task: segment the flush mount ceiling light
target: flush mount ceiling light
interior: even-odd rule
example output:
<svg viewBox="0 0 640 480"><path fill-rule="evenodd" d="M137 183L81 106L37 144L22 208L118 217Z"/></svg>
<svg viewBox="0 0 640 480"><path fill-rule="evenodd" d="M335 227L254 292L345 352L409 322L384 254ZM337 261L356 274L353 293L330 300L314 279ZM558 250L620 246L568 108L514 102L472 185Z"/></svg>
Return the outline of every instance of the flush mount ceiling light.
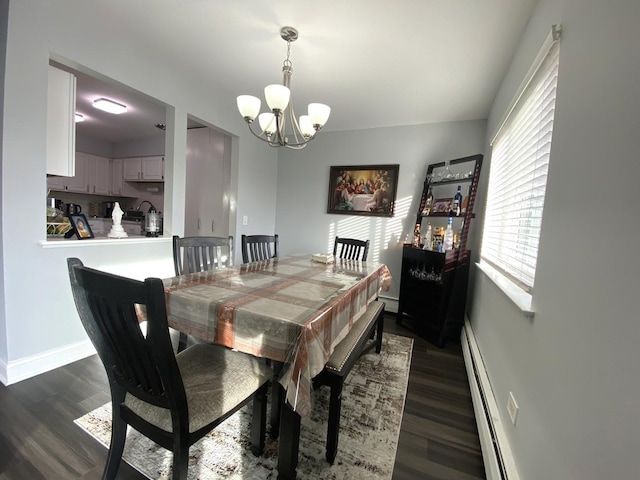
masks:
<svg viewBox="0 0 640 480"><path fill-rule="evenodd" d="M99 98L94 101L93 104L94 107L112 114L120 114L126 112L127 106L105 98Z"/></svg>
<svg viewBox="0 0 640 480"><path fill-rule="evenodd" d="M83 115L79 113L75 113L75 123L77 123L85 121L84 115Z"/></svg>
<svg viewBox="0 0 640 480"><path fill-rule="evenodd" d="M297 121L291 100L290 83L293 70L290 58L290 44L298 38L298 31L292 27L283 27L280 32L281 37L287 42L287 56L283 63L283 85L268 85L264 90L266 99L270 112L260 113L261 102L259 98L249 95L241 95L237 97L237 105L242 116L247 123L251 132L258 138L266 142L273 147L285 147L295 149L304 148L309 141L314 138L317 131L324 126L330 115L330 106L318 103L311 103L308 107L308 115L302 115ZM258 116L259 133L252 128L253 122Z"/></svg>

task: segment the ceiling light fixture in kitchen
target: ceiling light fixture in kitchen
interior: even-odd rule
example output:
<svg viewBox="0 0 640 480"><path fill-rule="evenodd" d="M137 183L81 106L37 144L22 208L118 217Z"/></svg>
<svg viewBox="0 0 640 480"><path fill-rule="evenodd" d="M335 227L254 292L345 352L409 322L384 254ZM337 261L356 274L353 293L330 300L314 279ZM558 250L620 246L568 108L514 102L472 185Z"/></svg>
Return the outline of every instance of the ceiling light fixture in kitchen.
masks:
<svg viewBox="0 0 640 480"><path fill-rule="evenodd" d="M280 35L287 43L287 56L283 63L283 85L275 84L264 88L265 96L270 112L260 113L261 102L259 98L249 95L241 95L237 97L237 105L242 116L247 123L251 132L258 138L266 142L273 147L285 147L295 149L304 148L309 141L314 138L317 131L324 126L330 115L330 106L318 103L311 103L308 107L308 115L302 115L297 121L291 100L290 81L293 70L292 63L289 58L291 42L295 41L298 37L298 32L295 28L286 26L281 29ZM260 133L255 132L251 125L257 116L258 118Z"/></svg>
<svg viewBox="0 0 640 480"><path fill-rule="evenodd" d="M84 115L83 115L79 113L75 113L75 123L77 123L85 121Z"/></svg>
<svg viewBox="0 0 640 480"><path fill-rule="evenodd" d="M105 98L97 98L93 103L94 107L112 114L120 114L126 112L127 106Z"/></svg>

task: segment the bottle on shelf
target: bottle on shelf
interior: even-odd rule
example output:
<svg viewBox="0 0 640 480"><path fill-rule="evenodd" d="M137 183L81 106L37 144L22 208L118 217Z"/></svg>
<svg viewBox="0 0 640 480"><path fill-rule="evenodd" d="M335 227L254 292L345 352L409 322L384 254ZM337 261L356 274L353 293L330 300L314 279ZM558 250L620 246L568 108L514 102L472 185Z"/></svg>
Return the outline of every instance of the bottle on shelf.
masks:
<svg viewBox="0 0 640 480"><path fill-rule="evenodd" d="M432 227L430 223L428 223L427 230L424 236L423 243L423 249L426 250L431 250L432 248L433 238Z"/></svg>
<svg viewBox="0 0 640 480"><path fill-rule="evenodd" d="M433 195L431 189L429 189L427 195L424 208L423 207L422 215L427 216L431 213L433 205Z"/></svg>
<svg viewBox="0 0 640 480"><path fill-rule="evenodd" d="M453 248L454 233L452 227L452 219L453 218L449 217L448 224L445 231L444 236L444 251L452 250Z"/></svg>
<svg viewBox="0 0 640 480"><path fill-rule="evenodd" d="M467 209L469 200L469 195L465 196L462 202L461 209L461 214L465 214Z"/></svg>
<svg viewBox="0 0 640 480"><path fill-rule="evenodd" d="M420 225L418 222L415 227L414 232L413 243L412 243L414 247L419 248L420 248L420 242L421 238L420 229Z"/></svg>
<svg viewBox="0 0 640 480"><path fill-rule="evenodd" d="M452 207L452 211L454 216L459 216L461 212L461 208L463 200L463 198L461 192L461 187L462 186L458 185L456 194L453 198Z"/></svg>

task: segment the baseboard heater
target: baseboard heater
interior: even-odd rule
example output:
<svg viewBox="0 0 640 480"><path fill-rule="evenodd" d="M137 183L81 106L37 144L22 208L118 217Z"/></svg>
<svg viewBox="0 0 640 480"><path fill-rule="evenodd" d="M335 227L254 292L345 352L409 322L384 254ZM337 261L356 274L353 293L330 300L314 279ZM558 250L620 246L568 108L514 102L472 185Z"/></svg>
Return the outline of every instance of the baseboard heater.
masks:
<svg viewBox="0 0 640 480"><path fill-rule="evenodd" d="M487 373L470 324L467 320L461 334L461 341L464 359L467 372L482 451L487 480L520 480L511 452L500 418L497 403L491 387Z"/></svg>

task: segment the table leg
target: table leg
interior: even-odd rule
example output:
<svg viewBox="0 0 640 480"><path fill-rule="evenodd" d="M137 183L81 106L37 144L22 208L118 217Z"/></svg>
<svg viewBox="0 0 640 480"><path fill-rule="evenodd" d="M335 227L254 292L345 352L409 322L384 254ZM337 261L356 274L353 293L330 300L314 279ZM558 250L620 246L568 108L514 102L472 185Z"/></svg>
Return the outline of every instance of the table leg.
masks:
<svg viewBox="0 0 640 480"><path fill-rule="evenodd" d="M281 408L282 406L283 390L278 381L280 374L284 364L281 362L273 361L273 374L271 394L271 400L270 423L271 426L270 433L271 438L275 439L279 437L280 419Z"/></svg>
<svg viewBox="0 0 640 480"><path fill-rule="evenodd" d="M296 471L298 460L299 443L301 419L298 413L293 411L291 407L286 402L286 395L282 394L282 404L280 420L280 434L278 456L278 473L277 480L296 480Z"/></svg>

